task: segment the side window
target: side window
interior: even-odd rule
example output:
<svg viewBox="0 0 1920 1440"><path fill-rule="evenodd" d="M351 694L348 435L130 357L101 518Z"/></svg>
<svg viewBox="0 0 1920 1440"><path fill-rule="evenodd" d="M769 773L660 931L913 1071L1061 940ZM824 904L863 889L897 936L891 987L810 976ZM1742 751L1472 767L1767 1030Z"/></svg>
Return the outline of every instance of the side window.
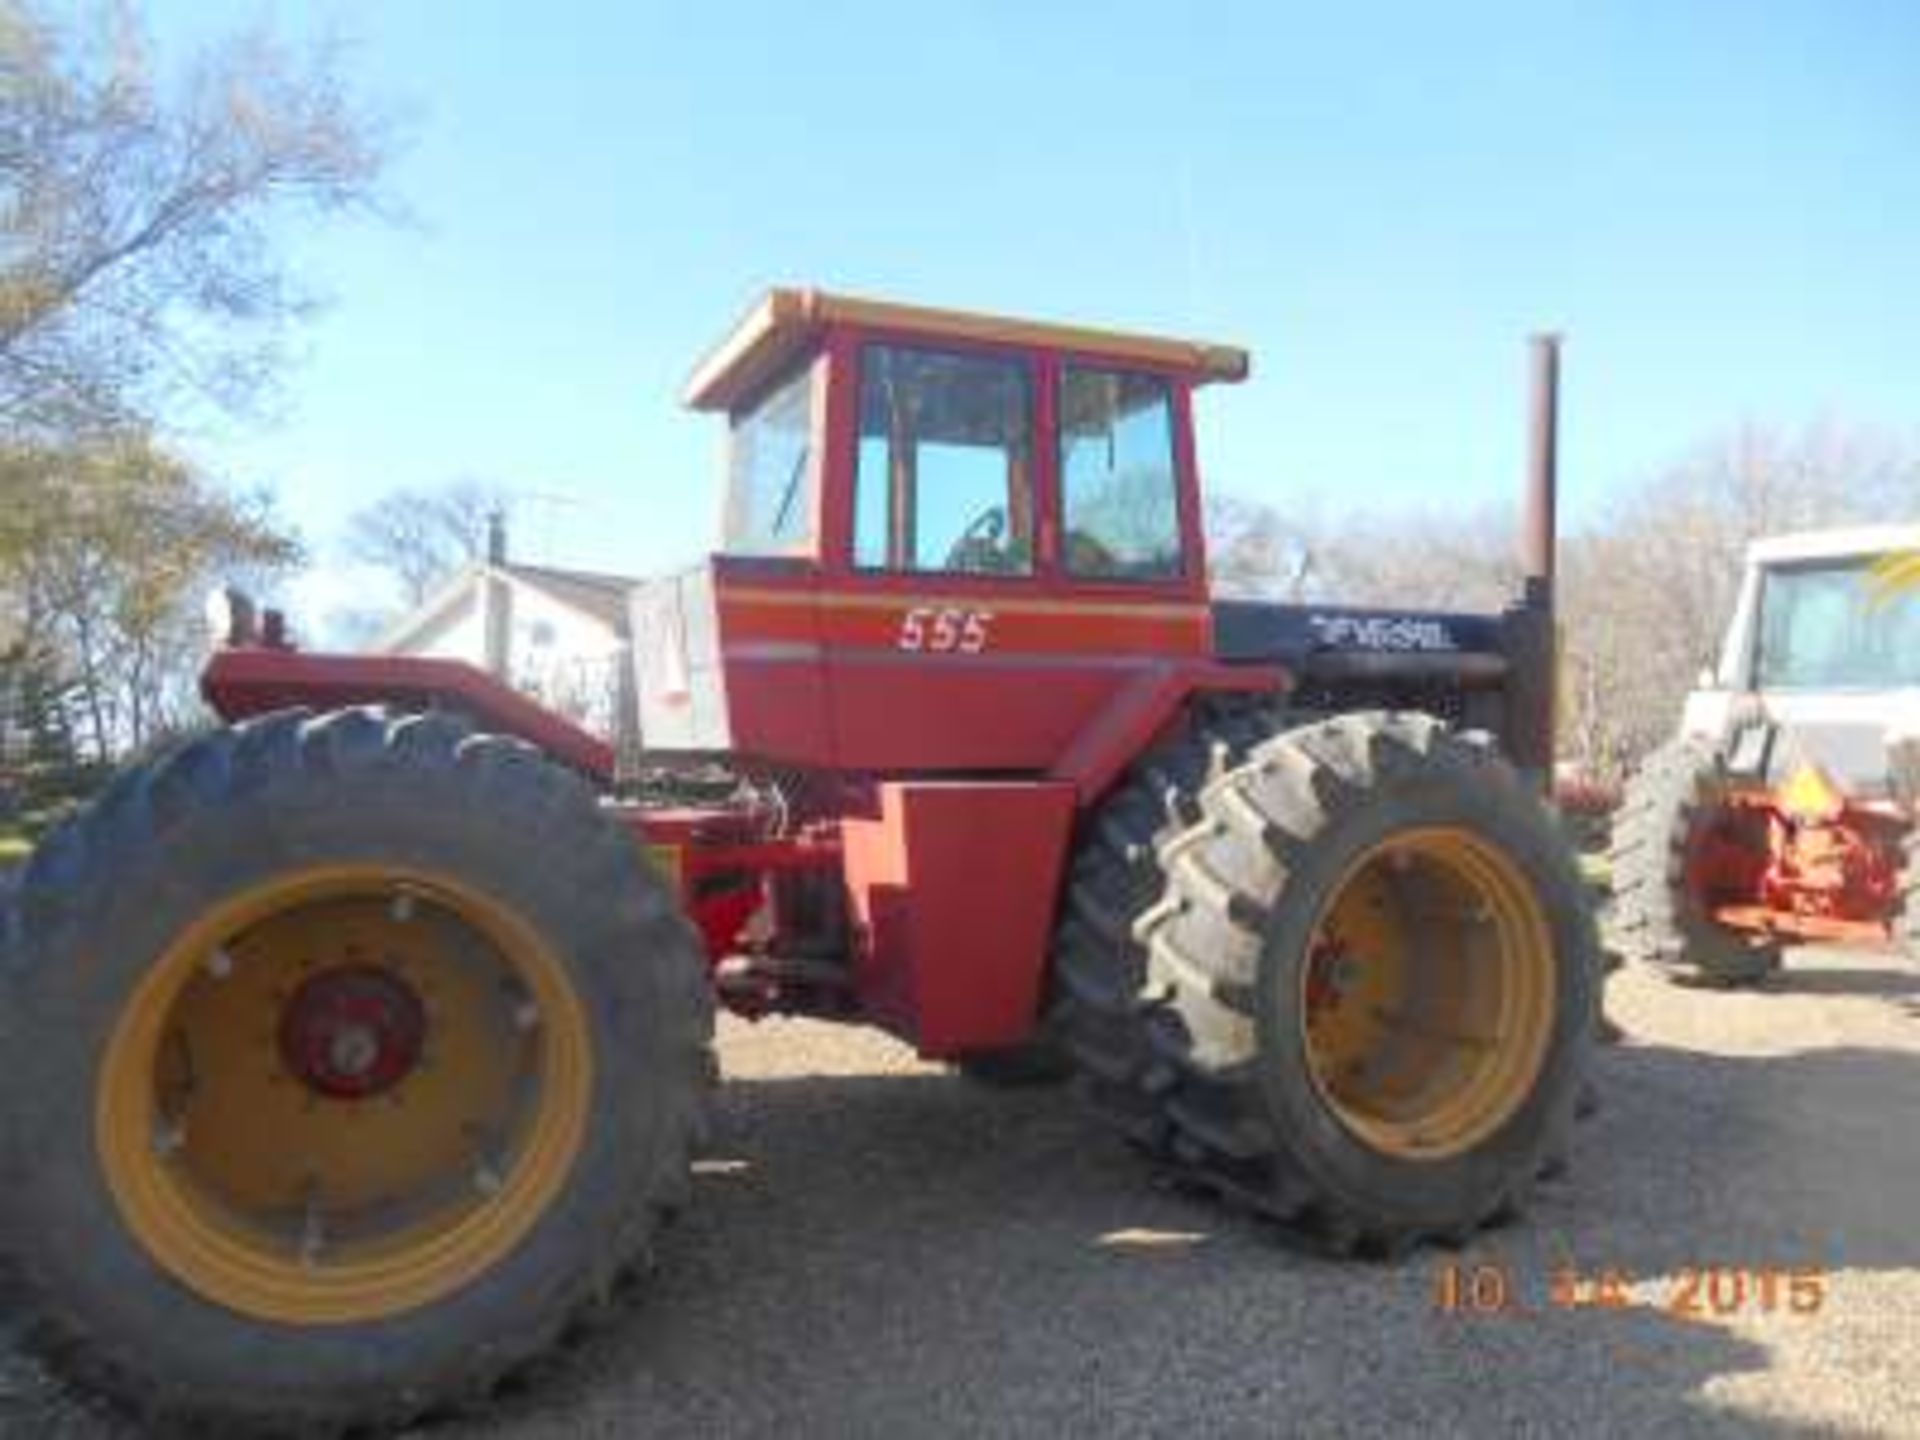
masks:
<svg viewBox="0 0 1920 1440"><path fill-rule="evenodd" d="M1152 579L1177 577L1182 571L1171 401L1167 382L1152 376L1069 366L1062 371L1060 401L1060 468L1064 508L1064 559L1070 574L1087 578Z"/></svg>
<svg viewBox="0 0 1920 1440"><path fill-rule="evenodd" d="M875 345L862 352L855 508L854 564L863 568L991 574L1027 574L1032 570L1032 407L1027 366L1020 362L983 356Z"/></svg>
<svg viewBox="0 0 1920 1440"><path fill-rule="evenodd" d="M814 554L815 476L811 447L814 368L807 367L772 390L751 409L736 415L731 426L722 549L728 554L742 556L801 556Z"/></svg>

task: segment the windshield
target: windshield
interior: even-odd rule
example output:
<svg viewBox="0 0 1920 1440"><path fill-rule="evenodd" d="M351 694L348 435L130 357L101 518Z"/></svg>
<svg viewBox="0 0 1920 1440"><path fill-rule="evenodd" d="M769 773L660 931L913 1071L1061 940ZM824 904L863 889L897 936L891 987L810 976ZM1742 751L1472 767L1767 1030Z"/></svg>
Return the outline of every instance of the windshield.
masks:
<svg viewBox="0 0 1920 1440"><path fill-rule="evenodd" d="M727 502L724 522L723 549L726 554L746 556L812 556L815 552L814 466L811 453L813 366L808 366L771 391L754 407L736 415L731 429Z"/></svg>
<svg viewBox="0 0 1920 1440"><path fill-rule="evenodd" d="M1888 593L1874 589L1870 572L1876 557L1865 556L1771 569L1764 576L1757 673L1760 688L1885 688L1920 685L1920 592Z"/></svg>

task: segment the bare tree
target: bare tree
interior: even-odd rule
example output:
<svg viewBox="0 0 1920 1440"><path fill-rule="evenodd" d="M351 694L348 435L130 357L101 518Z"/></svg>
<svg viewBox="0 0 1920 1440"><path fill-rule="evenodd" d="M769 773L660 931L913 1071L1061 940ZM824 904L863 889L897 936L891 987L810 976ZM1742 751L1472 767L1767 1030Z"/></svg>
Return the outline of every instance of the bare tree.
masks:
<svg viewBox="0 0 1920 1440"><path fill-rule="evenodd" d="M437 487L398 488L349 517L343 544L348 557L392 575L407 607L419 605L446 577L485 555L490 517L505 510L506 491L479 481L461 480Z"/></svg>
<svg viewBox="0 0 1920 1440"><path fill-rule="evenodd" d="M1789 431L1746 425L1712 440L1623 494L1597 525L1564 546L1563 583L1565 709L1569 757L1600 778L1615 778L1673 731L1682 699L1704 668L1714 664L1738 588L1748 541L1771 533L1920 514L1920 451L1884 433L1827 422Z"/></svg>
<svg viewBox="0 0 1920 1440"><path fill-rule="evenodd" d="M269 222L287 212L335 212L367 204L381 164L381 146L343 88L331 52L298 62L261 34L243 36L199 56L174 85L162 81L144 38L124 8L88 7L77 21L55 22L30 0L0 0L0 416L14 431L48 435L111 429L146 420L166 401L185 392L234 410L267 394L285 327L313 302L292 279L270 239Z"/></svg>
<svg viewBox="0 0 1920 1440"><path fill-rule="evenodd" d="M1318 573L1323 598L1342 603L1473 611L1496 611L1513 602L1520 584L1513 519L1501 509L1490 508L1458 514L1421 511L1356 519L1328 529L1318 545L1322 558Z"/></svg>
<svg viewBox="0 0 1920 1440"><path fill-rule="evenodd" d="M1792 429L1745 425L1713 438L1621 493L1592 523L1562 540L1560 591L1563 752L1596 780L1615 781L1672 732L1684 694L1715 659L1739 584L1747 542L1760 535L1907 515L1920 517L1920 445L1864 427L1825 422ZM1254 598L1485 611L1511 604L1519 583L1512 521L1498 509L1460 515L1400 512L1330 520L1312 505L1287 515L1251 502L1228 500L1209 507L1210 552L1217 591Z"/></svg>
<svg viewBox="0 0 1920 1440"><path fill-rule="evenodd" d="M1497 609L1512 600L1519 582L1512 523L1498 510L1476 511L1463 516L1414 511L1334 520L1313 500L1283 514L1277 507L1231 495L1210 499L1206 516L1210 568L1214 591L1229 597L1442 609Z"/></svg>
<svg viewBox="0 0 1920 1440"><path fill-rule="evenodd" d="M1216 593L1229 598L1293 601L1305 598L1316 580L1316 539L1311 525L1289 519L1273 506L1226 493L1207 497L1205 521L1212 586Z"/></svg>

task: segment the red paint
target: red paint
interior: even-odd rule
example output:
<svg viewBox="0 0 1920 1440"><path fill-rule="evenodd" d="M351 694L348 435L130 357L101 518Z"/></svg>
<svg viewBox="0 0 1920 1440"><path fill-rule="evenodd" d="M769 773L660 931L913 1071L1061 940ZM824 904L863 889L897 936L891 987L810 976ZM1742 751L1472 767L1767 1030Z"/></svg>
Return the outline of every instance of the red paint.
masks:
<svg viewBox="0 0 1920 1440"><path fill-rule="evenodd" d="M1137 751L1123 748L1150 736L1197 690L1278 691L1286 681L1278 667L1225 666L1213 661L1211 610L1176 598L1135 596L1130 607L1105 594L1041 600L1002 577L861 575L824 588L801 576L744 575L722 564L715 574L721 662L737 748L788 763L853 772L1024 772L1072 779L1090 804ZM975 654L902 648L911 625L929 630L943 619L953 628L977 620L985 639Z"/></svg>
<svg viewBox="0 0 1920 1440"><path fill-rule="evenodd" d="M616 812L646 847L673 852L670 870L678 879L681 904L700 934L710 965L741 949L744 929L756 914L771 906L777 876L791 872L837 874L841 856L836 825L814 824L794 835L773 841L760 838L770 817L759 812L730 809L643 809L635 807ZM792 937L774 936L775 944Z"/></svg>
<svg viewBox="0 0 1920 1440"><path fill-rule="evenodd" d="M730 845L691 846L682 852L683 893L690 915L703 935L710 959L717 961L743 947L742 932L755 915L772 908L778 876L787 872L837 872L841 860L838 839L830 833L801 835L787 840ZM784 938L776 930L771 941L777 947Z"/></svg>
<svg viewBox="0 0 1920 1440"><path fill-rule="evenodd" d="M682 898L687 914L699 933L710 966L739 950L745 928L766 902L765 876L748 872L721 877L730 883L719 889L696 889Z"/></svg>
<svg viewBox="0 0 1920 1440"><path fill-rule="evenodd" d="M1277 667L1176 663L1147 668L1133 673L1089 724L1084 725L1051 768L1051 774L1072 784L1082 806L1092 805L1105 795L1132 761L1145 752L1196 695L1204 693L1278 693L1288 684L1285 672Z"/></svg>
<svg viewBox="0 0 1920 1440"><path fill-rule="evenodd" d="M1864 814L1844 809L1835 820L1819 822L1791 822L1775 816L1770 865L1762 885L1762 896L1772 909L1825 919L1863 921L1889 915L1897 892L1898 852L1891 835L1883 842L1874 822Z"/></svg>
<svg viewBox="0 0 1920 1440"><path fill-rule="evenodd" d="M855 932L854 983L870 1018L916 1044L921 1054L939 1058L1015 1044L1028 1037L1039 1009L1044 956L1052 928L1059 880L1074 811L1074 790L1061 783L889 783L880 786L878 815L843 821L846 885Z"/></svg>
<svg viewBox="0 0 1920 1440"><path fill-rule="evenodd" d="M287 1002L278 1034L282 1058L289 1072L318 1093L335 1099L354 1100L377 1096L403 1081L419 1063L428 1027L426 1008L411 987L391 972L371 965L326 970L305 980Z"/></svg>
<svg viewBox="0 0 1920 1440"><path fill-rule="evenodd" d="M1827 817L1797 816L1784 809L1772 792L1740 792L1696 830L1687 859L1687 881L1705 909L1730 928L1809 939L1844 940L1887 937L1897 896L1902 841L1911 823L1893 806L1846 801Z"/></svg>
<svg viewBox="0 0 1920 1440"><path fill-rule="evenodd" d="M404 656L301 653L286 649L246 648L219 650L209 660L200 677L203 697L227 721L300 706L320 710L367 704L419 710L442 709L468 716L483 730L522 738L565 764L603 781L612 779L613 749L604 741L477 668L453 659Z"/></svg>

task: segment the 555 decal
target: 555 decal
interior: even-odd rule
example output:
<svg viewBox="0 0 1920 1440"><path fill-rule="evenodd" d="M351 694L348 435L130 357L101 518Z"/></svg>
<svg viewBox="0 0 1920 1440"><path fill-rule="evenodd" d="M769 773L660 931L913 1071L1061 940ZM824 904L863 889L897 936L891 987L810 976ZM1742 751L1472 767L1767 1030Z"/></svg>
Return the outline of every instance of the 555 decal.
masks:
<svg viewBox="0 0 1920 1440"><path fill-rule="evenodd" d="M989 610L945 607L919 606L907 610L903 616L896 639L897 648L907 652L977 654L989 647L994 613Z"/></svg>

